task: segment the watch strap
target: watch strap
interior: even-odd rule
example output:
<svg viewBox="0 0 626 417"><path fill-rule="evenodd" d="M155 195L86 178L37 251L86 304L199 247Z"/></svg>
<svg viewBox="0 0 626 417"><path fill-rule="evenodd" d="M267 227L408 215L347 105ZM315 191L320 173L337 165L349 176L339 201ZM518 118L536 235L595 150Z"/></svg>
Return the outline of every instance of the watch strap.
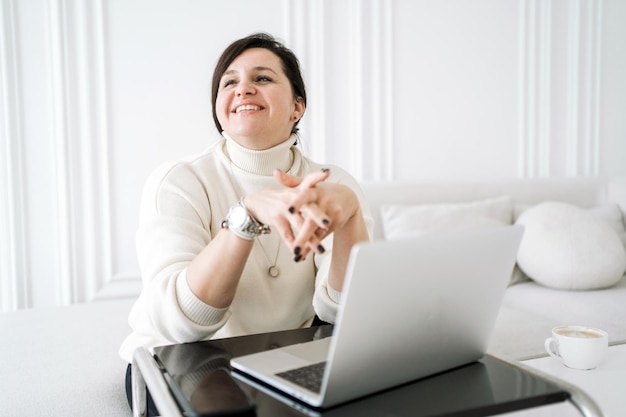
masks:
<svg viewBox="0 0 626 417"><path fill-rule="evenodd" d="M268 226L261 223L252 216L244 203L243 204L243 199L234 205L230 209L226 219L222 222L221 227L223 228L227 228L237 236L245 240L253 240L258 236L262 234L267 234L271 232L271 228ZM243 225L239 226L234 226L230 220L230 216L234 208L240 208L244 209L246 214L246 219Z"/></svg>

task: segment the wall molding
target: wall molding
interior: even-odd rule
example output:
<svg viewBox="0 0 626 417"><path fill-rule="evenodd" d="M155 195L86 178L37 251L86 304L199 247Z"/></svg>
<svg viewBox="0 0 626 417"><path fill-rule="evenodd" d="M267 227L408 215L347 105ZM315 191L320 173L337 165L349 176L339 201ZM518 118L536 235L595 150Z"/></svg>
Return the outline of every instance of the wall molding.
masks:
<svg viewBox="0 0 626 417"><path fill-rule="evenodd" d="M347 3L337 4L330 2L284 2L284 18L288 44L295 50L303 65L303 73L308 74L307 85L309 92L309 108L303 124L306 128L312 159L321 161L328 160L331 144L336 138L330 127L337 117L337 109L327 103L327 77L336 75L338 68L347 68L346 95L348 102L346 108L341 109L342 119L350 126L347 140L350 151L350 158L345 168L358 179L381 180L392 180L394 175L393 146L393 88L392 83L393 63L392 0L351 0ZM340 62L330 62L325 58L331 54L335 39L349 39L350 48ZM330 26L327 22L335 10L339 14L347 14L347 22L339 26Z"/></svg>
<svg viewBox="0 0 626 417"><path fill-rule="evenodd" d="M25 192L26 188L24 170L24 147L22 131L23 122L22 103L22 83L20 75L19 58L20 45L17 24L16 3L11 0L0 2L0 88L3 92L0 96L0 186L0 206L0 311L9 311L27 307L30 302L29 289L30 279L27 261L29 257L25 238L27 234Z"/></svg>
<svg viewBox="0 0 626 417"><path fill-rule="evenodd" d="M352 152L351 170L359 180L394 180L393 145L394 141L393 132L393 34L392 30L393 24L392 2L388 0L371 0L367 1L351 0L350 5L349 35L351 43L349 64L351 77L349 88L350 106L349 122L351 127L349 141Z"/></svg>
<svg viewBox="0 0 626 417"><path fill-rule="evenodd" d="M57 303L63 305L91 300L96 294L111 278L111 226L107 122L106 79L104 52L104 13L102 1L76 2L64 0L50 0L47 4L49 36L48 61L51 77L50 82L52 94L51 107L52 119L50 135L53 143L56 193L58 256L59 260L57 274Z"/></svg>
<svg viewBox="0 0 626 417"><path fill-rule="evenodd" d="M552 39L551 32L551 2L547 0L523 0L519 2L519 7L518 68L518 167L518 176L525 177L545 176L549 174L550 166L551 76L551 60L550 47Z"/></svg>
<svg viewBox="0 0 626 417"><path fill-rule="evenodd" d="M143 287L143 283L141 278L139 275L131 274L115 274L111 279L106 282L93 298L96 301L100 301L109 299L130 298L134 298L138 297Z"/></svg>
<svg viewBox="0 0 626 417"><path fill-rule="evenodd" d="M578 175L591 176L599 174L600 137L599 132L601 60L602 0L588 0L583 2L570 0L568 4L568 41L567 48L568 54L567 69L567 98L566 143L567 155L565 173L572 176Z"/></svg>
<svg viewBox="0 0 626 417"><path fill-rule="evenodd" d="M324 2L296 2L285 0L283 4L286 39L286 43L293 49L301 63L302 70L306 79L307 89L307 116L300 124L302 130L307 130L307 150L313 160L326 160L329 152L327 147L328 131L327 111L323 105L326 99L326 91L325 87L327 62L325 56L327 52L328 30L326 23L327 8Z"/></svg>
<svg viewBox="0 0 626 417"><path fill-rule="evenodd" d="M525 177L560 175L574 176L599 174L600 139L599 124L600 107L602 7L602 0L570 0L565 6L567 11L566 34L564 44L554 46L566 51L566 63L555 62L551 50L557 28L552 25L554 3L549 0L521 0L519 4L518 131L518 176ZM551 131L552 120L555 116L551 107L555 76L564 76L566 80L564 102L565 112L564 133L560 136ZM562 160L551 155L554 149L565 149L565 156ZM562 64L565 74L552 74L552 67L556 64Z"/></svg>
<svg viewBox="0 0 626 417"><path fill-rule="evenodd" d="M374 53L372 58L375 70L375 78L374 100L372 100L372 115L374 138L374 159L376 166L372 179L382 181L391 181L395 179L393 149L394 149L393 94L394 87L393 64L393 12L391 0L376 0L375 9L372 14L374 32ZM379 117L374 117L377 113Z"/></svg>

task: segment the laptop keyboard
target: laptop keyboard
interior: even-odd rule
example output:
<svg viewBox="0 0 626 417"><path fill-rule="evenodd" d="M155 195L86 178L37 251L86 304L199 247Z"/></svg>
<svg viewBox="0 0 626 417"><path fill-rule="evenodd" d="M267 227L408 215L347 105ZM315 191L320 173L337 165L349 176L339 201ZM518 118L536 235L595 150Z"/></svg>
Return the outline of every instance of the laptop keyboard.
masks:
<svg viewBox="0 0 626 417"><path fill-rule="evenodd" d="M321 390L321 385L324 373L326 362L319 363L298 368L276 374L277 376L282 378L315 393L319 393Z"/></svg>

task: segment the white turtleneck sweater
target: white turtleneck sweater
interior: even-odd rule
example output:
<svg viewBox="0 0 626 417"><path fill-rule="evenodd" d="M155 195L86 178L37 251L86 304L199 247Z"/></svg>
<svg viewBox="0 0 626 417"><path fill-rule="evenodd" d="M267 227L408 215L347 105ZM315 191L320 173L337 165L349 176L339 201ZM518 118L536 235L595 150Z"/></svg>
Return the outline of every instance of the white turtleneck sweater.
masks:
<svg viewBox="0 0 626 417"><path fill-rule="evenodd" d="M370 236L372 232L373 223L362 192L356 181L345 171L338 167L317 164L304 157L294 145L297 138L293 137L269 150L256 151L243 148L231 139L222 140L194 159L166 165L156 170L147 180L142 197L139 227L136 238L137 250L144 288L128 316L132 332L121 345L120 356L130 363L135 349L140 346L151 349L157 346L310 326L315 314L324 320L334 322L340 295L327 285L332 245L332 235L323 242L327 253L308 257L304 262L293 262L293 255L276 233L261 236L256 240L246 264L234 300L229 308L218 309L206 304L195 296L188 286L186 278L187 266L218 232L230 207L244 196L256 190L281 187L271 174L276 167L299 178L325 167L332 169L327 181L341 183L353 189L360 201ZM270 277L268 269L275 261L281 273L277 278Z"/></svg>

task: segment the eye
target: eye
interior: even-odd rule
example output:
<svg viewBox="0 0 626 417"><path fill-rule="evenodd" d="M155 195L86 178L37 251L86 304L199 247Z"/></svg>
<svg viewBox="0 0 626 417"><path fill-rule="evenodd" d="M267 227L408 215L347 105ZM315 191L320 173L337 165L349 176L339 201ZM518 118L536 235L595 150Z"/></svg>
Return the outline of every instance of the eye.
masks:
<svg viewBox="0 0 626 417"><path fill-rule="evenodd" d="M272 82L273 80L269 77L265 75L260 75L256 77L256 82L265 83Z"/></svg>
<svg viewBox="0 0 626 417"><path fill-rule="evenodd" d="M225 88L235 84L237 82L233 79L227 79L222 83L222 87Z"/></svg>

